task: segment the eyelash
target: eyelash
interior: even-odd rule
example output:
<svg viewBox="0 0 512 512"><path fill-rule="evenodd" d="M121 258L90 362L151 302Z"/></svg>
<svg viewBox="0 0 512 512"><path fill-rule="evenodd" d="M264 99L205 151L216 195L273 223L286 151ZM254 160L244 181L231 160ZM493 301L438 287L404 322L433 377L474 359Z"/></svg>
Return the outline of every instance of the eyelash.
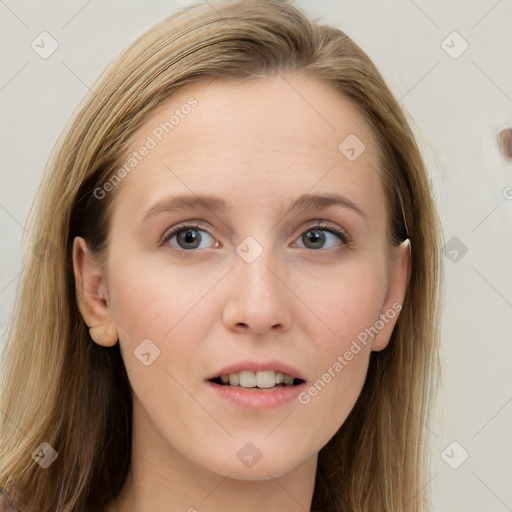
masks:
<svg viewBox="0 0 512 512"><path fill-rule="evenodd" d="M336 235L339 237L343 245L347 247L351 247L353 243L352 240L348 234L344 229L337 227L325 222L320 221L306 228L306 229L302 234L315 230L327 231ZM163 246L165 244L175 235L182 231L186 231L188 229L196 229L208 232L204 225L193 223L184 223L176 226L165 232L160 241L159 245ZM173 248L180 256L185 255L190 252L194 252L193 250L177 249ZM332 249L311 249L312 252L321 252ZM212 237L214 236L209 233Z"/></svg>

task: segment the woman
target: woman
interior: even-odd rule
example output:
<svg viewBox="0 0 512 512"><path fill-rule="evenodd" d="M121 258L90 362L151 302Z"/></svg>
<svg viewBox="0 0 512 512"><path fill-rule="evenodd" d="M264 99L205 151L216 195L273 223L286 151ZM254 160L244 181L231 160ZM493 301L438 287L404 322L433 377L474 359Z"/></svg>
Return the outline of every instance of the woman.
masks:
<svg viewBox="0 0 512 512"><path fill-rule="evenodd" d="M439 225L419 149L402 111L368 56L340 30L315 23L288 2L243 0L193 6L167 18L146 32L103 74L56 147L30 218L33 250L29 253L6 354L2 395L0 484L13 496L21 510L37 512L227 510L234 503L243 510L412 511L428 510L427 441L425 433L438 373Z"/></svg>

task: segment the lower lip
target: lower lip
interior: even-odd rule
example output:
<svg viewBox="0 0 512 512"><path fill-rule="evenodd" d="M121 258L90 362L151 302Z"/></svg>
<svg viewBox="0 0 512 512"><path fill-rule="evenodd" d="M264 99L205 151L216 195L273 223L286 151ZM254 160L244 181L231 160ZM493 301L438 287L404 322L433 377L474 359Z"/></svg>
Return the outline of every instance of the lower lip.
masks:
<svg viewBox="0 0 512 512"><path fill-rule="evenodd" d="M244 388L218 384L207 380L208 387L220 397L238 406L250 409L263 409L274 408L288 404L296 400L298 396L306 387L306 383L302 383L294 386L284 386L273 389L269 389L257 390L257 388Z"/></svg>

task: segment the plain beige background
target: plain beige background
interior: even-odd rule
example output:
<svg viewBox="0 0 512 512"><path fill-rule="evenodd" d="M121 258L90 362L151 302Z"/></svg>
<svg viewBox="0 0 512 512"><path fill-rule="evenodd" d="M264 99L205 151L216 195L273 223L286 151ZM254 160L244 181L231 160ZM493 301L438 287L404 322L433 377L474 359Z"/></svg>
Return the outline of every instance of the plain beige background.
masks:
<svg viewBox="0 0 512 512"><path fill-rule="evenodd" d="M473 1L325 1L303 0L295 4L345 31L370 55L410 117L429 168L444 229L446 249L446 303L443 317L442 338L443 383L440 390L439 419L428 426L434 450L432 460L434 512L504 512L512 509L512 426L512 264L512 162L502 158L496 142L499 129L512 125L512 1ZM162 17L188 2L155 0L146 2L112 0L56 1L0 0L1 48L0 95L1 115L0 222L1 229L0 316L3 343L21 273L21 237L30 204L36 192L48 154L63 126L99 73L128 43ZM58 45L52 55L44 55L53 45Z"/></svg>

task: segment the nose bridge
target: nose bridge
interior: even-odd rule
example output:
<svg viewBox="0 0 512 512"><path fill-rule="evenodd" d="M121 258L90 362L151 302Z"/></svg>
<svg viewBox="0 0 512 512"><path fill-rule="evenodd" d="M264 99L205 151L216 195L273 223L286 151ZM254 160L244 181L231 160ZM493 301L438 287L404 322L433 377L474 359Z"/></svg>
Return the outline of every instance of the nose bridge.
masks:
<svg viewBox="0 0 512 512"><path fill-rule="evenodd" d="M264 241L264 245L251 236L247 236L236 248L237 258L235 262L235 271L241 280L240 287L246 291L243 293L258 294L264 291L267 296L279 291L279 281L275 275L277 268L283 266L278 264L278 257L271 244L269 235Z"/></svg>

